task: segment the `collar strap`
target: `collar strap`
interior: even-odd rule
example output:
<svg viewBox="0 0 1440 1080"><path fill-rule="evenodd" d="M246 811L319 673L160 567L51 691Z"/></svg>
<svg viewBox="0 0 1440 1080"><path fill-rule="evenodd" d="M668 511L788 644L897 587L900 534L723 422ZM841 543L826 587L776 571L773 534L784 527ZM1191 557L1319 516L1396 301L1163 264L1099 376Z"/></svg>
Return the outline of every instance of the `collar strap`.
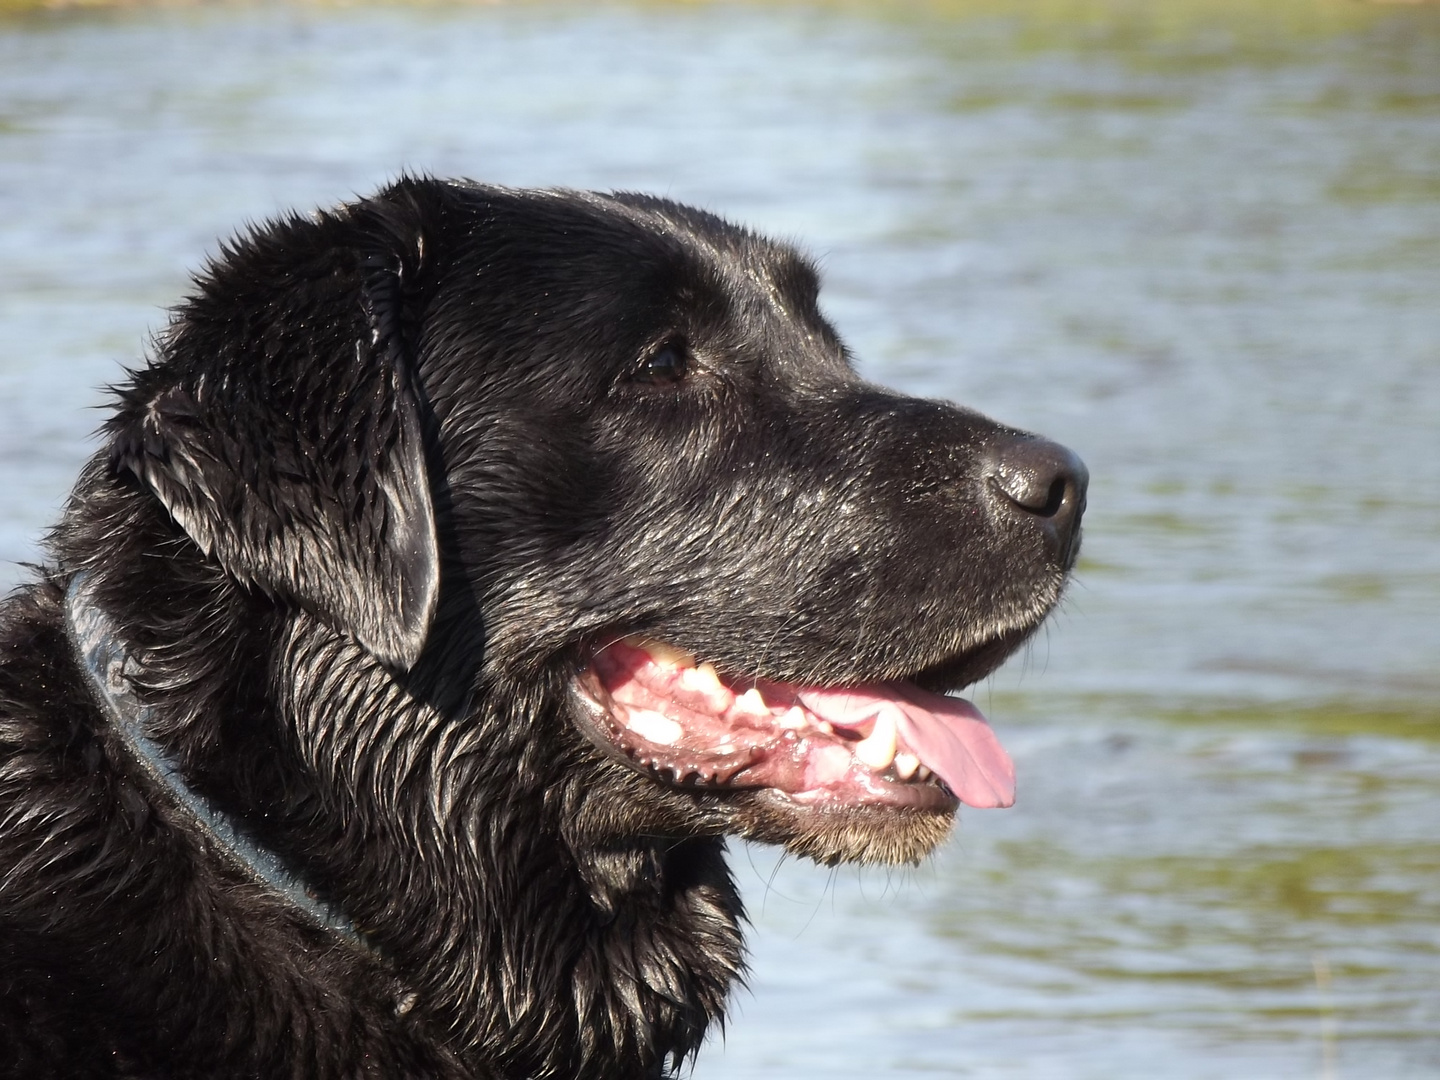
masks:
<svg viewBox="0 0 1440 1080"><path fill-rule="evenodd" d="M66 595L66 630L78 665L85 674L93 695L112 730L149 777L228 860L247 875L309 916L319 925L364 947L364 939L342 910L321 898L273 851L260 844L235 818L189 786L176 762L145 732L154 710L137 695L133 679L142 667L121 636L120 628L94 597L88 574L81 572L74 575Z"/></svg>

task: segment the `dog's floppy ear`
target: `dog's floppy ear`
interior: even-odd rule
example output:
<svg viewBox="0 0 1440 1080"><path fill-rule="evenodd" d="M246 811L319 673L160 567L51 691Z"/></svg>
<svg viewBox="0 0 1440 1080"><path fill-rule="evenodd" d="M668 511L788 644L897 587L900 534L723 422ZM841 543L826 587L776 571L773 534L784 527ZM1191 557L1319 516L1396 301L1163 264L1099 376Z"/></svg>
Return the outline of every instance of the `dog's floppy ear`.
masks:
<svg viewBox="0 0 1440 1080"><path fill-rule="evenodd" d="M427 473L422 404L414 368L414 325L423 268L423 213L408 183L384 195L334 213L273 223L228 246L202 276L159 344L160 356L121 391L122 409L110 426L112 465L141 479L191 539L241 582L298 604L352 635L383 662L406 670L415 664L425 642L438 595L439 571L435 516Z"/></svg>

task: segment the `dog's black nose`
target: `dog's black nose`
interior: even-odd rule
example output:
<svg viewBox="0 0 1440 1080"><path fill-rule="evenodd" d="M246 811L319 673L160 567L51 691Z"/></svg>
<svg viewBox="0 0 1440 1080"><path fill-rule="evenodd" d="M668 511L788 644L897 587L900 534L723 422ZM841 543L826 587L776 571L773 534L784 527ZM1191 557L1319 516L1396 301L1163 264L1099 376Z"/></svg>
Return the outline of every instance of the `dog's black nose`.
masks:
<svg viewBox="0 0 1440 1080"><path fill-rule="evenodd" d="M1085 507L1088 471L1078 456L1064 446L1037 437L1017 436L994 443L985 454L984 479L992 498L1002 510L1043 531L1057 560L1066 568L1072 566L1078 551L1079 526Z"/></svg>

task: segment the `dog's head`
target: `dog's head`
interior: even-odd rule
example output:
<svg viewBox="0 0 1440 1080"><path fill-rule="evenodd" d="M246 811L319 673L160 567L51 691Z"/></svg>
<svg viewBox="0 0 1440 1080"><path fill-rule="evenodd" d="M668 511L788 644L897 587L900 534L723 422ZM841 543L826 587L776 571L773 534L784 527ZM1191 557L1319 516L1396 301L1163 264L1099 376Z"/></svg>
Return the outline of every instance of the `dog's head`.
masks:
<svg viewBox="0 0 1440 1080"><path fill-rule="evenodd" d="M948 404L901 396L862 381L817 305L817 273L797 252L692 209L642 196L520 191L406 180L378 197L314 219L283 222L246 240L213 265L162 346L167 360L137 375L113 428L112 461L154 492L184 533L234 578L354 638L402 683L453 713L478 699L515 701L505 742L534 771L563 764L584 805L575 826L590 839L740 833L821 859L916 860L944 836L958 802L1006 806L1014 794L1008 759L970 704L940 695L986 676L1028 637L1057 602L1078 549L1086 472L1069 451Z"/></svg>

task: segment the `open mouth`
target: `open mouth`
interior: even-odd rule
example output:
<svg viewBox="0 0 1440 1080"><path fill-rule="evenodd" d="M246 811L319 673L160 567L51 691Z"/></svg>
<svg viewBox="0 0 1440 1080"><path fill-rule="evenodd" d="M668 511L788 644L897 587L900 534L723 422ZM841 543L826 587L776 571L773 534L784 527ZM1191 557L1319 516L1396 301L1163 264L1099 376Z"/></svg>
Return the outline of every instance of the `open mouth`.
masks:
<svg viewBox="0 0 1440 1080"><path fill-rule="evenodd" d="M691 789L769 789L799 804L819 807L877 805L945 810L959 802L978 808L1007 807L1014 802L1014 765L979 712L969 701L925 691L907 681L824 688L728 676L672 646L631 636L600 648L578 682L595 733L617 756L662 781Z"/></svg>

